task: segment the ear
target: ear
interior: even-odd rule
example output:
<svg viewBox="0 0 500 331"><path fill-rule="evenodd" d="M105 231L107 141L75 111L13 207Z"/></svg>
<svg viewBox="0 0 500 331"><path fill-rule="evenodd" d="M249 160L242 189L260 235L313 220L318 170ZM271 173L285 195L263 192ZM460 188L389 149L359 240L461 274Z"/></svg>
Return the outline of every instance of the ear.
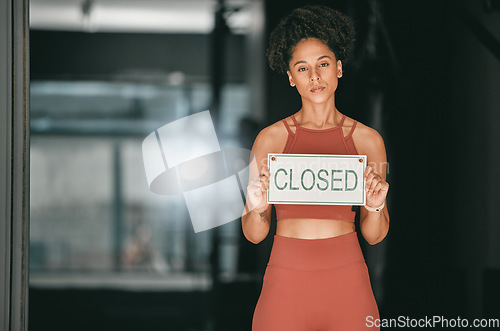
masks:
<svg viewBox="0 0 500 331"><path fill-rule="evenodd" d="M337 77L340 78L341 78L343 74L342 65L342 64L341 60L337 60Z"/></svg>
<svg viewBox="0 0 500 331"><path fill-rule="evenodd" d="M288 69L287 72L288 77L290 85L290 86L295 87L295 83L294 82L290 71Z"/></svg>

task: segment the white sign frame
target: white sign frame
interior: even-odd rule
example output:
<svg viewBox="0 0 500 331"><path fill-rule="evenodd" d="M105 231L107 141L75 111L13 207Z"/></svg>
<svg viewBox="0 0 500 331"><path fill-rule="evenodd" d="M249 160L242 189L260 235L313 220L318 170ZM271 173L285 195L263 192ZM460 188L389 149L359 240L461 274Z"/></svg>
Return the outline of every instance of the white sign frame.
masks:
<svg viewBox="0 0 500 331"><path fill-rule="evenodd" d="M269 184L267 199L267 204L295 204L318 205L357 205L364 206L366 202L365 182L364 173L367 163L367 155L340 155L318 154L286 154L268 153L268 168L270 172ZM310 184L308 189L304 184L304 175L307 171L310 175ZM281 183L286 175L291 179L280 186L275 181L278 177L279 172ZM297 174L301 172L300 179L301 186L297 184L297 178L293 179L293 172L294 168ZM331 172L330 182L324 177L320 179L320 172L325 171L328 177ZM344 178L344 187L334 187L338 182L342 182ZM335 177L335 173L344 172L344 177ZM327 186L320 189L320 181ZM352 174L356 180L353 187ZM284 163L288 164L287 169L283 168ZM319 182L316 183L315 171Z"/></svg>

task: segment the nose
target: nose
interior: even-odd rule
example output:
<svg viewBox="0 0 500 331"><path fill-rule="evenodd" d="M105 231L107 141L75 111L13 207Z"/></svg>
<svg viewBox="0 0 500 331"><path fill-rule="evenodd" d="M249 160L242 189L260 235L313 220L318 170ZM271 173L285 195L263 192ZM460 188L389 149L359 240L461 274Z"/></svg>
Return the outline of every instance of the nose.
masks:
<svg viewBox="0 0 500 331"><path fill-rule="evenodd" d="M310 80L313 82L313 81L320 80L320 76L317 71L313 71L311 74Z"/></svg>

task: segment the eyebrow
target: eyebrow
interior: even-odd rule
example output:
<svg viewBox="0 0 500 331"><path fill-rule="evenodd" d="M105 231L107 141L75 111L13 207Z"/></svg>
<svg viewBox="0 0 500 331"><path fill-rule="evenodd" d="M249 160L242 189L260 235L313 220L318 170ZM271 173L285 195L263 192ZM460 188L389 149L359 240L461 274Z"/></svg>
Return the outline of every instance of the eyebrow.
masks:
<svg viewBox="0 0 500 331"><path fill-rule="evenodd" d="M325 58L330 58L330 59L332 58L327 55L322 55L324 56L321 56L316 60L319 61ZM294 68L297 64L304 63L308 63L304 60L302 60L297 62L294 64Z"/></svg>

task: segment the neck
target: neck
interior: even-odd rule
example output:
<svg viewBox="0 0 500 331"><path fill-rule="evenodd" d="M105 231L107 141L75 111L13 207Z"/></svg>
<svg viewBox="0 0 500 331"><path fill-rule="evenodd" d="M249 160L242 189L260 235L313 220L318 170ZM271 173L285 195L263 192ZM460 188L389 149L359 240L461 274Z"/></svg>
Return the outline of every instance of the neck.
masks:
<svg viewBox="0 0 500 331"><path fill-rule="evenodd" d="M307 102L303 102L301 110L297 113L298 121L303 125L319 129L327 128L339 125L341 114L335 106L333 99L328 102L318 104Z"/></svg>

